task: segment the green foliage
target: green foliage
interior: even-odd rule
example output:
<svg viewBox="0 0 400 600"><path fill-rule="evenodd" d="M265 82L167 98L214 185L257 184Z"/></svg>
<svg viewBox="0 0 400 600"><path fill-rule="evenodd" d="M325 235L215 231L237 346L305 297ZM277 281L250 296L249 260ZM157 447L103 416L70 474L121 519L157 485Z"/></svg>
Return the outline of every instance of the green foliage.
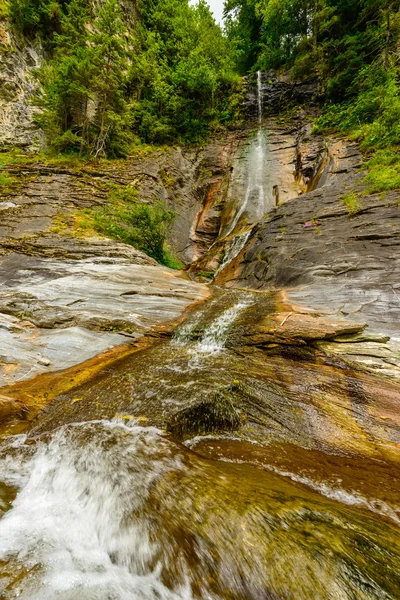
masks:
<svg viewBox="0 0 400 600"><path fill-rule="evenodd" d="M4 172L0 172L0 188L7 187L7 188L17 181L15 177L10 176L7 171L2 171Z"/></svg>
<svg viewBox="0 0 400 600"><path fill-rule="evenodd" d="M397 70L393 65L385 69L383 65L375 62L361 71L355 81L359 91L357 95L343 104L333 104L328 106L316 123L315 132L339 131L360 142L361 149L368 153L374 155L366 164L369 172L365 179L370 193L400 188L400 98L397 77Z"/></svg>
<svg viewBox="0 0 400 600"><path fill-rule="evenodd" d="M360 82L359 73L379 56L383 65L387 69L391 58L397 55L398 38L400 29L399 0L226 0L227 30L230 40L239 50L239 66L245 64L248 70L266 69L282 67L291 69L296 77L318 76L323 84L327 97L336 102L357 95L358 85L354 86L355 78Z"/></svg>
<svg viewBox="0 0 400 600"><path fill-rule="evenodd" d="M225 0L225 27L229 40L234 51L234 55L240 72L244 74L253 69L257 61L260 51L262 43L262 31L263 21L257 9L258 4L258 0Z"/></svg>
<svg viewBox="0 0 400 600"><path fill-rule="evenodd" d="M146 204L138 200L137 191L129 186L125 188L116 188L110 196L110 203L91 212L93 222L92 226L97 231L109 237L138 248L159 262L173 268L181 268L182 265L172 258L165 247L166 234L177 214L166 208L161 201L154 204Z"/></svg>
<svg viewBox="0 0 400 600"><path fill-rule="evenodd" d="M195 6L189 5L187 0L142 0L142 22L140 30L141 51L130 69L130 88L135 90L137 99L133 106L134 123L141 138L149 142L167 143L177 139L183 142L197 141L205 137L211 128L221 122L229 123L239 118L238 79L233 70L233 57L230 48L219 27L215 22L207 4L202 0Z"/></svg>
<svg viewBox="0 0 400 600"><path fill-rule="evenodd" d="M202 140L215 128L241 121L242 102L240 80L234 71L234 58L230 45L215 21L205 0L201 0L194 6L187 0L140 0L140 22L128 31L119 0L106 0L100 4L87 0L9 0L11 18L15 26L26 35L40 34L45 42L49 57L39 73L44 92L38 102L44 111L37 123L46 131L50 149L54 152L82 156L126 157L137 140L154 143L189 142Z"/></svg>
<svg viewBox="0 0 400 600"><path fill-rule="evenodd" d="M317 121L315 129L318 132L333 130L349 134L361 142L361 147L366 150L372 150L400 144L400 99L397 78L397 69L393 66L386 68L376 62L361 70L353 85L358 91L357 95L342 104L332 104L327 106L321 118Z"/></svg>
<svg viewBox="0 0 400 600"><path fill-rule="evenodd" d="M400 153L398 149L392 148L386 148L388 149L378 151L373 158L368 161L367 165L369 172L365 179L368 185L368 190L370 193L377 192L383 192L395 189L400 189Z"/></svg>
<svg viewBox="0 0 400 600"><path fill-rule="evenodd" d="M95 16L96 29L92 32L87 25L93 16L86 0L70 0L61 16L59 33L55 32L53 37L54 51L52 59L46 63L39 73L44 92L39 102L44 111L37 121L46 131L50 147L56 152L93 156L127 156L132 136L129 131L130 117L127 111L127 102L125 98L125 78L128 66L127 58L126 31L121 10L116 0L106 0Z"/></svg>
<svg viewBox="0 0 400 600"><path fill-rule="evenodd" d="M4 19L8 17L9 15L9 4L8 0L0 0L0 19Z"/></svg>
<svg viewBox="0 0 400 600"><path fill-rule="evenodd" d="M344 206L346 206L349 216L353 216L358 213L363 209L363 206L356 191L351 191L351 192L342 197L341 201Z"/></svg>
<svg viewBox="0 0 400 600"><path fill-rule="evenodd" d="M239 64L253 70L275 68L282 68L298 79L318 78L326 98L324 110L315 127L316 133L341 132L360 142L361 149L370 155L376 151L375 157L368 164L370 171L367 180L370 190L383 191L400 187L398 172L400 141L400 98L399 91L400 69L398 50L400 43L400 0L225 0L229 38L241 51Z"/></svg>
<svg viewBox="0 0 400 600"><path fill-rule="evenodd" d="M9 0L9 15L18 30L27 35L41 33L43 37L44 41L48 42L48 39L59 26L63 8L66 4L66 0Z"/></svg>

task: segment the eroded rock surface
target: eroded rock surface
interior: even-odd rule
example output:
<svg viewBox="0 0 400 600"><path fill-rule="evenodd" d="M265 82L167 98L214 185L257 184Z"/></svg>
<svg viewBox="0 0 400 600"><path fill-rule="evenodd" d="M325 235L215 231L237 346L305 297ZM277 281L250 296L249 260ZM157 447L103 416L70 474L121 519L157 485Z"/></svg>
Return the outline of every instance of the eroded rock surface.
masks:
<svg viewBox="0 0 400 600"><path fill-rule="evenodd" d="M30 152L39 150L43 145L43 134L34 123L34 118L38 111L34 104L34 99L37 92L37 81L34 76L35 69L39 68L43 60L43 50L41 44L38 40L34 42L23 39L11 31L8 23L0 17L0 148L5 148L18 146Z"/></svg>
<svg viewBox="0 0 400 600"><path fill-rule="evenodd" d="M139 337L177 319L191 303L205 298L208 293L206 286L181 278L176 272L159 265L138 251L136 263L132 260L102 257L71 261L56 261L44 258L36 258L14 253L2 258L0 262L0 356L0 383L5 385L43 372L65 368L81 363L110 347Z"/></svg>
<svg viewBox="0 0 400 600"><path fill-rule="evenodd" d="M391 376L399 377L400 263L397 254L400 237L399 193L369 194L363 183L362 160L356 144L338 141L331 144L328 162L317 188L272 210L262 222L254 228L240 255L217 276L216 281L230 287L245 287L260 290L285 290L287 301L297 307L309 307L318 312L366 324L372 337L368 340L348 338L339 345L328 344L325 348ZM346 198L353 194L355 206L346 204Z"/></svg>

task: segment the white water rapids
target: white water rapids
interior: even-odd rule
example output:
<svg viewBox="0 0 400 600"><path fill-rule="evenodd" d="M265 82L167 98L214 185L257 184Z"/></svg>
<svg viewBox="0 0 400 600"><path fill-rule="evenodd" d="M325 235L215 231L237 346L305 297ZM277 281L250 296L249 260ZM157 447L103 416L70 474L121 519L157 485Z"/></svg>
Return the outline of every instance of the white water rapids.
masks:
<svg viewBox="0 0 400 600"><path fill-rule="evenodd" d="M238 319L243 311L250 306L254 300L251 293L242 293L240 298L231 306L227 308L206 325L197 343L190 348L192 354L200 355L203 354L214 354L222 351L226 345L231 327ZM208 310L214 305L212 303L202 311L201 311L191 320L183 326L177 329L174 336L174 341L180 345L189 346L196 328L201 325L202 318L206 317Z"/></svg>
<svg viewBox="0 0 400 600"><path fill-rule="evenodd" d="M11 445L19 442L19 460L3 458L0 462L0 480L18 485L21 489L11 509L0 522L0 561L22 562L31 573L13 595L24 600L110 600L188 600L193 597L182 576L182 584L172 591L161 583L159 567L155 561L157 543L150 541L150 524L140 517L140 509L145 503L152 485L169 471L181 469L179 457L171 455L168 444L159 430L116 421L84 424L60 428L52 437L49 443L42 442L33 456L29 457L29 447L23 448L23 438L11 439ZM28 452L28 456L24 459L24 450Z"/></svg>

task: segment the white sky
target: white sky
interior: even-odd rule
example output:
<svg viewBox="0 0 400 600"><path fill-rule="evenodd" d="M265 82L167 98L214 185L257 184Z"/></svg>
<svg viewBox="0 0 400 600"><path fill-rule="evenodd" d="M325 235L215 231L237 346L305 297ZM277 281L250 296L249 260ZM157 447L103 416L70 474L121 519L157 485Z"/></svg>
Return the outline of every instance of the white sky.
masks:
<svg viewBox="0 0 400 600"><path fill-rule="evenodd" d="M223 10L224 4L224 0L207 0L207 2L210 6L217 22L222 23ZM191 0L192 3L195 4L197 0Z"/></svg>

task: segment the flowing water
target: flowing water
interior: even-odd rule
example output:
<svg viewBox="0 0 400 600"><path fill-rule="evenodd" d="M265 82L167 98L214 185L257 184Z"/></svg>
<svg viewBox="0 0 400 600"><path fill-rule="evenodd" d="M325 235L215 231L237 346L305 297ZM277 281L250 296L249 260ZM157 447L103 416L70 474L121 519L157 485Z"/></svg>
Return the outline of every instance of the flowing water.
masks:
<svg viewBox="0 0 400 600"><path fill-rule="evenodd" d="M238 256L245 246L249 238L251 233L251 229L243 233L234 236L229 245L226 251L222 261L214 276L214 281L220 273Z"/></svg>
<svg viewBox="0 0 400 600"><path fill-rule="evenodd" d="M308 362L296 383L291 373L288 383L297 390L298 397L278 387L285 384L282 358L249 353L241 341L256 322L274 308L274 296L217 290L212 301L191 315L170 340L161 340L154 347L124 361L80 389L57 399L39 416L27 434L2 438L0 457L0 598L31 600L137 600L386 599L400 598L399 471L395 465L367 456L328 450L328 443L335 444L340 435L329 430L325 442L318 440L316 423L321 431L326 406L314 421L306 400L313 379Z"/></svg>
<svg viewBox="0 0 400 600"><path fill-rule="evenodd" d="M270 167L271 158L267 132L263 126L262 85L261 72L257 74L257 83L258 128L245 151L245 155L239 157L231 178L229 194L232 201L237 200L237 207L233 217L223 233L223 237L232 234L242 218L246 217L246 223L254 223L260 221L266 212L276 205L276 198L274 194L274 175Z"/></svg>

